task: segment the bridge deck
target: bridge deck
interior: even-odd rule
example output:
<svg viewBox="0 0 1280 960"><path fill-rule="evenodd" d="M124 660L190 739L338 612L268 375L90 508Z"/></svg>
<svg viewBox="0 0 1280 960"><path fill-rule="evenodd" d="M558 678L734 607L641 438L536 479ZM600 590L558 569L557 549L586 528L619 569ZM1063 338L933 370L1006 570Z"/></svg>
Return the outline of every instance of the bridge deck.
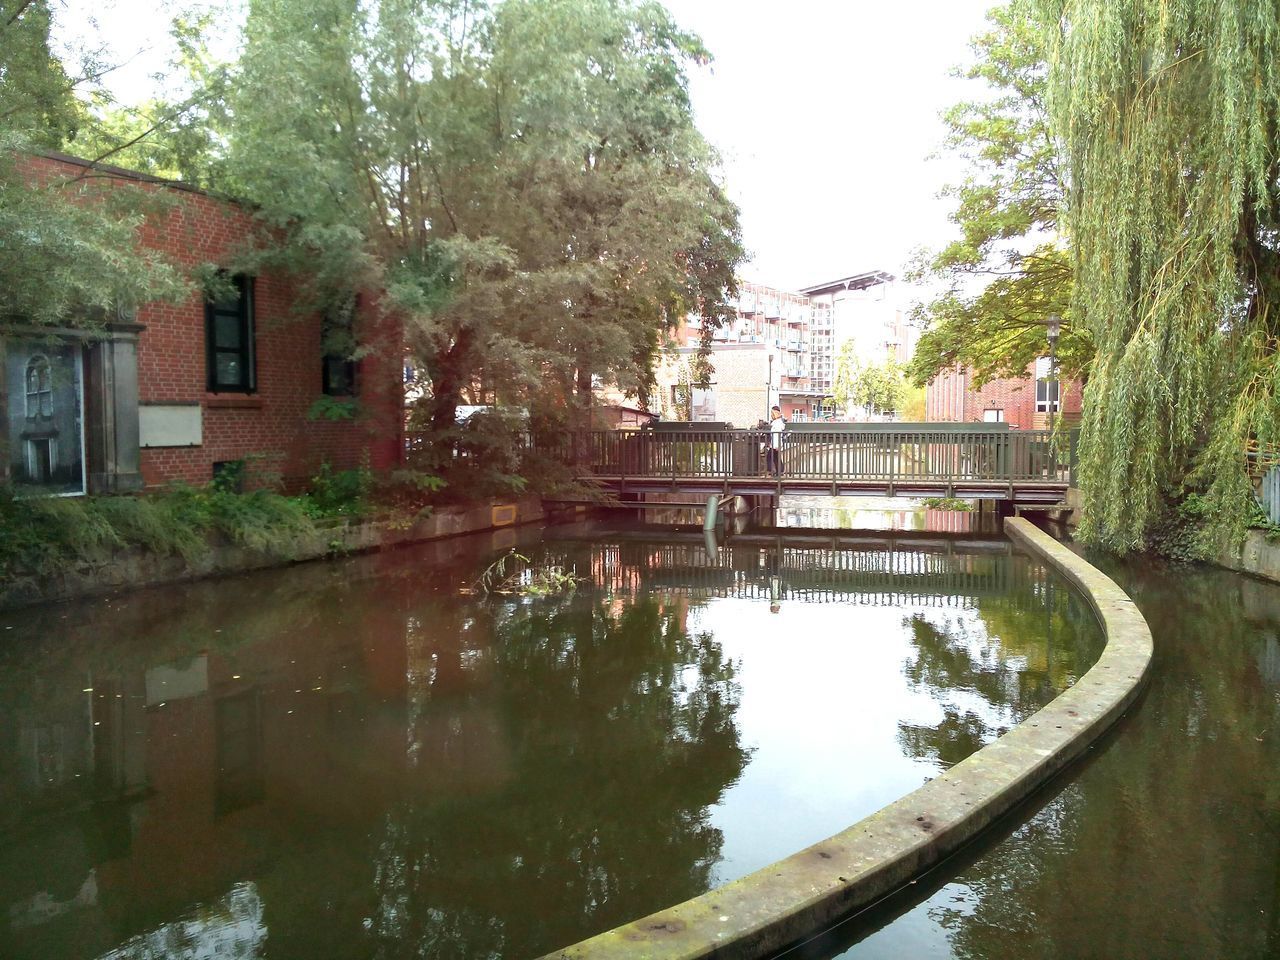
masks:
<svg viewBox="0 0 1280 960"><path fill-rule="evenodd" d="M616 493L679 492L691 494L886 496L949 496L1012 501L1028 505L1060 503L1070 485L1075 445L1073 434L1056 443L1048 431L995 430L984 424L938 424L899 429L859 428L786 432L780 443L781 474L774 477L767 452L773 439L767 431L682 429L669 431L572 431L538 442L535 447L574 466L576 476Z"/></svg>

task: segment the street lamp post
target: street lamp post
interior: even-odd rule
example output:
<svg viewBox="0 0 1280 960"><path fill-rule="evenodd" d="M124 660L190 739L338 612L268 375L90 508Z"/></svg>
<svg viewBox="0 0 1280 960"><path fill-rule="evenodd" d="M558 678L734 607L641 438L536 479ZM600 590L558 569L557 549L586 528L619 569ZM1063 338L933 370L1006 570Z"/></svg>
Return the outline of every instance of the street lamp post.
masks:
<svg viewBox="0 0 1280 960"><path fill-rule="evenodd" d="M1061 321L1059 315L1053 314L1048 317L1047 324L1047 336L1050 349L1049 362L1050 360L1049 372L1050 382L1053 387L1053 393L1048 398L1049 402L1048 411L1048 426L1051 434L1055 424L1055 415L1061 393L1057 378L1056 349L1061 330Z"/></svg>
<svg viewBox="0 0 1280 960"><path fill-rule="evenodd" d="M1049 433L1048 450L1049 468L1053 473L1053 479L1058 480L1058 472L1056 459L1054 427L1057 408L1060 401L1061 391L1057 373L1056 349L1061 330L1061 320L1057 314L1052 314L1047 318L1046 331L1050 349L1049 364L1049 374L1052 393L1046 388L1048 403L1048 425Z"/></svg>
<svg viewBox="0 0 1280 960"><path fill-rule="evenodd" d="M772 385L773 352L772 347L769 347L768 358L768 368L766 386L766 402L765 421L771 420L773 383Z"/></svg>

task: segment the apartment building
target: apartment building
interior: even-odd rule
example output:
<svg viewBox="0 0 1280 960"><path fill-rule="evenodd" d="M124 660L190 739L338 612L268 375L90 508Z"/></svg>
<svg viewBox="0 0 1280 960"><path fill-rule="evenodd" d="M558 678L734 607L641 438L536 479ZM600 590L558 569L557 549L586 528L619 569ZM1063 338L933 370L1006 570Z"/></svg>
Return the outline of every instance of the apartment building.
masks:
<svg viewBox="0 0 1280 960"><path fill-rule="evenodd" d="M813 313L815 333L811 358L813 386L830 394L834 379L836 361L846 343L853 343L855 354L864 365L874 365L892 359L900 363L907 363L914 353L918 332L907 323L902 301L902 292L894 275L877 270L832 280L802 289L801 293L809 299Z"/></svg>
<svg viewBox="0 0 1280 960"><path fill-rule="evenodd" d="M683 419L686 412L693 421L730 423L737 427L748 427L768 418L770 408L777 403L788 420L803 421L820 418L824 405L829 408L829 390L817 390L812 383L812 307L807 295L746 281L740 284L735 321L713 332L712 381L705 388L688 388L684 385L693 379L692 364L702 336L699 318L691 316L676 336L677 346L662 361L657 372L658 396L650 398L650 409L658 410L664 418Z"/></svg>
<svg viewBox="0 0 1280 960"><path fill-rule="evenodd" d="M669 418L709 422L727 422L742 428L767 418L772 404L778 404L787 420L800 423L834 415L833 389L837 359L845 342L853 341L858 357L869 366L890 357L906 362L914 351L915 331L906 324L898 300L895 277L883 271L870 271L795 291L749 282L740 283L735 321L713 332L712 382L703 388L684 386L694 380L693 359L701 339L700 319L691 316L677 334L676 345L659 366L657 395L650 398L650 408Z"/></svg>

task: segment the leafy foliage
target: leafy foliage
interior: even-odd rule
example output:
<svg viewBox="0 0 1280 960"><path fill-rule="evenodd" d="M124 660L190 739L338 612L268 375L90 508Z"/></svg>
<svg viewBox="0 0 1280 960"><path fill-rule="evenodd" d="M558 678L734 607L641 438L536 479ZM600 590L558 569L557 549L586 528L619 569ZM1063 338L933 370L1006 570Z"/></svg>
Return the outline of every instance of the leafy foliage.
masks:
<svg viewBox="0 0 1280 960"><path fill-rule="evenodd" d="M890 358L878 364L868 364L858 358L854 342L844 343L837 357L833 393L837 403L847 412L855 408L861 408L873 413L900 412L916 394L907 379L905 366Z"/></svg>
<svg viewBox="0 0 1280 960"><path fill-rule="evenodd" d="M211 533L252 550L282 557L291 556L296 539L315 531L301 503L266 491L238 494L212 486L205 489L177 488L170 493L138 498L124 497L0 499L0 580L25 574L50 575L79 565L105 562L119 549L137 547L161 556L175 555L193 563L208 553Z"/></svg>
<svg viewBox="0 0 1280 960"><path fill-rule="evenodd" d="M925 509L955 512L971 512L975 509L972 502L958 498L957 497L929 497L922 499L921 504Z"/></svg>
<svg viewBox="0 0 1280 960"><path fill-rule="evenodd" d="M989 28L970 43L975 59L960 75L986 84L991 96L954 105L943 117L949 131L946 147L970 161L970 173L962 183L945 191L957 201L951 220L961 229L960 237L939 251L922 255L912 270L915 279L940 285L938 296L916 308L916 319L925 327L909 370L911 378L921 386L955 366L970 368L978 385L999 377L1022 377L1031 363L1046 352L1045 321L1053 313L1065 319L1057 357L1067 380L1085 372L1094 350L1089 334L1071 321L1070 303L1073 270L1059 218L1063 197L1061 165L1047 110L1046 40L1033 0L1015 0L988 13Z"/></svg>
<svg viewBox="0 0 1280 960"><path fill-rule="evenodd" d="M229 470L202 489L178 485L165 491L136 497L124 496L19 499L9 495L0 496L0 581L20 576L57 574L81 565L108 562L117 550L137 549L155 556L177 556L190 565L209 555L211 543L220 539L255 552L284 559L292 558L299 543L318 536L321 522L337 518L372 518L412 521L426 515L444 484L438 477L404 469L379 476L365 466L338 472L323 463L304 495L287 497L266 489L238 492L242 470Z"/></svg>
<svg viewBox="0 0 1280 960"><path fill-rule="evenodd" d="M581 578L567 571L562 564L544 562L538 563L512 549L489 565L476 580L469 591L488 596L492 594L517 594L528 597L543 597L574 592Z"/></svg>
<svg viewBox="0 0 1280 960"><path fill-rule="evenodd" d="M1252 438L1271 445L1280 439L1280 365L1275 308L1280 265L1277 247L1280 145L1280 33L1272 0L1243 0L1230 4L1039 0L1050 43L1050 107L1067 162L1068 210L1076 277L1071 312L1099 349L1086 388L1079 471L1084 495L1080 538L1119 551L1140 548L1170 503L1180 502L1187 489L1204 491L1203 523L1220 538L1241 533L1252 506L1244 449Z"/></svg>
<svg viewBox="0 0 1280 960"><path fill-rule="evenodd" d="M77 90L91 91L107 68L88 53L71 69L52 54L50 43L53 8L43 0L0 0L0 239L0 330L11 324L94 328L121 307L132 308L145 301L178 299L189 292L184 276L158 253L138 250L137 231L147 210L162 201L141 191L114 190L90 169L79 175L34 179L21 162L32 150L75 149L89 139L94 120L76 97Z"/></svg>
<svg viewBox="0 0 1280 960"><path fill-rule="evenodd" d="M256 201L273 242L258 255L309 270L315 299L341 298L362 287L385 290L382 306L405 319L409 349L424 377L424 422L446 447L463 400L567 414L599 378L637 395L645 392L662 329L694 310L712 330L732 314L726 300L741 253L736 211L713 178L715 157L694 126L686 88L685 65L707 58L699 41L678 29L658 3L627 0L508 0L500 5L436 0L390 0L358 5L342 0L264 0L250 9L245 48L231 92L227 173L235 191Z"/></svg>

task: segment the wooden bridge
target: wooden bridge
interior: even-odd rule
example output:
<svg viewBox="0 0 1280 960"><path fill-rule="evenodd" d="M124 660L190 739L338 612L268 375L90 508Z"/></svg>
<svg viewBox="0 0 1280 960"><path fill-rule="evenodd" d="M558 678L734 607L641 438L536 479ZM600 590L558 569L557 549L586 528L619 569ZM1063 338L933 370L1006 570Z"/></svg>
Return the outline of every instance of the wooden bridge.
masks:
<svg viewBox="0 0 1280 960"><path fill-rule="evenodd" d="M1069 432L1052 442L1050 431L1010 430L1007 425L941 423L937 424L806 424L789 426L782 439L780 476L768 472L765 453L771 438L766 430L708 429L698 424L663 424L659 429L572 431L535 440L536 449L572 465L578 479L592 481L616 495L673 492L754 496L799 495L919 497L941 496L1008 501L1028 506L1061 504L1072 479L1077 434Z"/></svg>

